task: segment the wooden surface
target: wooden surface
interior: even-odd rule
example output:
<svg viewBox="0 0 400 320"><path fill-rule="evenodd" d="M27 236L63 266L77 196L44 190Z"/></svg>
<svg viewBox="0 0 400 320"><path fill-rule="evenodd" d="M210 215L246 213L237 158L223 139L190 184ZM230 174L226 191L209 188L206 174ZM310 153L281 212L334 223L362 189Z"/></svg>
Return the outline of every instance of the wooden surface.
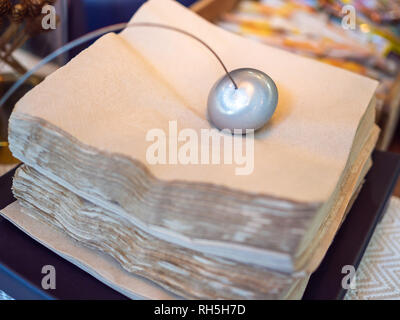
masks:
<svg viewBox="0 0 400 320"><path fill-rule="evenodd" d="M389 147L389 151L391 152L400 154L400 127L398 126L397 126L394 133L394 136ZM399 197L400 197L400 179L396 185L393 195Z"/></svg>
<svg viewBox="0 0 400 320"><path fill-rule="evenodd" d="M394 83L390 93L383 105L380 118L379 123L378 123L381 128L381 132L377 147L380 150L388 150L389 147L392 141L395 136L397 126L400 114L400 73L396 79Z"/></svg>
<svg viewBox="0 0 400 320"><path fill-rule="evenodd" d="M10 165L6 165L0 164L0 176L1 176L5 174L17 165L14 164Z"/></svg>

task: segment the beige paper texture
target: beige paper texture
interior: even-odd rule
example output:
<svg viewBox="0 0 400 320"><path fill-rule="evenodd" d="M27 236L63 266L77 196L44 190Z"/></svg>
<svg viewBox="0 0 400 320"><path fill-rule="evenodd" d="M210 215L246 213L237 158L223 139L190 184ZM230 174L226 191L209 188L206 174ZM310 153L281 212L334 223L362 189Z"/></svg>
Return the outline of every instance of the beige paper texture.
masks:
<svg viewBox="0 0 400 320"><path fill-rule="evenodd" d="M83 143L112 154L119 154L142 161L158 179L196 182L219 185L250 193L260 194L309 203L323 203L330 197L346 164L358 125L376 89L377 82L346 71L304 58L245 39L222 30L205 21L173 1L165 0L153 0L146 3L131 21L161 22L192 32L204 40L217 51L230 69L245 67L257 68L267 73L276 81L280 96L277 112L270 123L256 135L255 148L255 165L253 174L246 176L234 175L234 165L148 165L145 157L146 149L152 144L146 141L146 132L157 127L168 131L168 120L178 120L178 129L191 128L199 131L210 126L206 118L206 102L209 90L224 72L209 52L191 39L165 30L135 28L124 31L121 36L107 35L64 67L57 71L25 96L18 104L14 112L15 117L22 113L41 118L65 131Z"/></svg>
<svg viewBox="0 0 400 320"><path fill-rule="evenodd" d="M165 300L176 299L175 295L169 293L153 284L149 281L131 274L123 270L117 262L110 257L97 251L88 248L81 245L70 237L54 228L33 218L28 215L23 213L23 209L16 201L0 212L1 215L34 239L65 259L76 265L110 287L132 299L144 299Z"/></svg>

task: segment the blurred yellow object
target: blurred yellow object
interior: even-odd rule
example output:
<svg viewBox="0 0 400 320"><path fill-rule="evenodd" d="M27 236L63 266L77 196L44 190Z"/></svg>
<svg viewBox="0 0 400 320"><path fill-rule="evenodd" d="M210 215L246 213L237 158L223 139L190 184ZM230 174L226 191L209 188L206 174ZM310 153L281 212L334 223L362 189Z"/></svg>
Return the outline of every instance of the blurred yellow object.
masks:
<svg viewBox="0 0 400 320"><path fill-rule="evenodd" d="M19 160L18 160L12 156L12 154L8 147L8 142L3 142L0 142L0 164L15 164L19 163Z"/></svg>
<svg viewBox="0 0 400 320"><path fill-rule="evenodd" d="M19 161L14 158L11 153L8 147L8 120L16 103L23 96L36 85L41 82L42 78L37 76L33 76L22 85L20 87L17 91L0 109L0 165L18 163ZM13 73L9 73L0 75L0 97L17 81L19 76Z"/></svg>
<svg viewBox="0 0 400 320"><path fill-rule="evenodd" d="M363 23L363 24L360 25L360 30L364 33L369 33L371 30L368 24Z"/></svg>

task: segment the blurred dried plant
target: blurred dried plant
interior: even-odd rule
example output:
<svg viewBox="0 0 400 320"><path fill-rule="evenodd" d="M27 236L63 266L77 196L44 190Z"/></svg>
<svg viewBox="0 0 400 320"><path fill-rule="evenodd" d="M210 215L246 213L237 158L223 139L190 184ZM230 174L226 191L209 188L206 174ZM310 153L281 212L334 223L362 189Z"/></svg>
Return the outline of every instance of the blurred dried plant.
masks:
<svg viewBox="0 0 400 320"><path fill-rule="evenodd" d="M29 38L44 32L50 31L52 29L44 29L42 26L42 21L45 16L42 12L42 8L46 5L54 5L57 0L0 0L0 60L11 67L15 71L21 75L27 71L24 66L19 63L12 55L14 51L21 47Z"/></svg>

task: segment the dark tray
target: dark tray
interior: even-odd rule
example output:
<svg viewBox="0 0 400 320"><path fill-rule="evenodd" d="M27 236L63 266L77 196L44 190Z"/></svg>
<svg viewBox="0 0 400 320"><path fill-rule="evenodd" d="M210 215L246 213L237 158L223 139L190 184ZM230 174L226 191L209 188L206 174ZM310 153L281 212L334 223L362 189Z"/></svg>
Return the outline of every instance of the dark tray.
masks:
<svg viewBox="0 0 400 320"><path fill-rule="evenodd" d="M0 289L16 299L127 299L125 297L94 278L77 267L41 245L4 219L0 217ZM377 224L385 210L400 172L400 155L382 152L374 152L374 164L359 195L347 217L337 234L321 265L311 277L303 299L342 299L346 291L341 286L343 276L341 272L343 265L352 265L357 268ZM12 195L11 186L14 170L0 178L0 209L15 201ZM41 270L44 265L53 265L56 270L57 285L55 290L46 291L41 288L42 277Z"/></svg>

